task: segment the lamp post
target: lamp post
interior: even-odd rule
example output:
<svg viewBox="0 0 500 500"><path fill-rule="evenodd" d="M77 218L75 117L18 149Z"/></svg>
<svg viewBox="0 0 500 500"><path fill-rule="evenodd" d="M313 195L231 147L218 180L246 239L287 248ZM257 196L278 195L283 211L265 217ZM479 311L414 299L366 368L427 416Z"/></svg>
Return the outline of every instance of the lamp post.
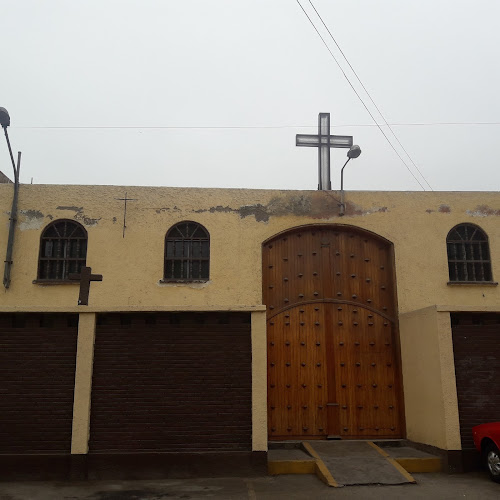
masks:
<svg viewBox="0 0 500 500"><path fill-rule="evenodd" d="M350 160L359 157L361 153L361 149L358 145L354 145L350 147L347 153L348 158L341 170L341 199L339 215L340 216L346 215L345 214L344 190L343 185L343 177L344 169Z"/></svg>
<svg viewBox="0 0 500 500"><path fill-rule="evenodd" d="M15 226L17 219L17 208L19 188L19 177L21 157L21 152L18 152L17 167L15 163L8 135L7 128L10 124L10 117L8 111L4 108L0 106L0 124L4 131L14 172L14 193L11 211L9 221L10 220L7 247L3 283L4 287L8 289L10 285L10 273L13 261L12 258Z"/></svg>

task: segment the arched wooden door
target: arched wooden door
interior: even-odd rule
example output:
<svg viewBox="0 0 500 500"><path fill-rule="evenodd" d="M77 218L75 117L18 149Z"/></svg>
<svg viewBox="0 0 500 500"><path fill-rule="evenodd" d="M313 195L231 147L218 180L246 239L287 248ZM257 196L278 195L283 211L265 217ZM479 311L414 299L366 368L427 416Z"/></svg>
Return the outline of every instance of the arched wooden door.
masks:
<svg viewBox="0 0 500 500"><path fill-rule="evenodd" d="M268 422L270 439L308 439L331 437L354 438L398 438L404 435L404 423L397 327L397 310L392 250L390 243L372 233L349 226L327 226L319 225L296 228L276 236L263 244L263 300L267 307L268 365Z"/></svg>

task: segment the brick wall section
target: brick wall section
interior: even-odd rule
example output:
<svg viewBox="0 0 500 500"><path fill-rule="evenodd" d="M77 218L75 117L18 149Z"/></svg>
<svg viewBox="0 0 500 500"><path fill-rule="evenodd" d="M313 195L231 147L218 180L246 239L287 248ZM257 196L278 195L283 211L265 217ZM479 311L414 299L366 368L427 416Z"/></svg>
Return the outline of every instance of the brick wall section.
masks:
<svg viewBox="0 0 500 500"><path fill-rule="evenodd" d="M78 315L20 314L0 314L0 454L70 453L78 318Z"/></svg>
<svg viewBox="0 0 500 500"><path fill-rule="evenodd" d="M483 423L500 420L500 387L499 383L500 369L500 314L462 314L452 314L453 347L454 353L462 448L467 449L474 448L471 430L473 426Z"/></svg>
<svg viewBox="0 0 500 500"><path fill-rule="evenodd" d="M96 334L89 453L144 452L251 451L251 334L249 314L183 313L145 314L99 316Z"/></svg>

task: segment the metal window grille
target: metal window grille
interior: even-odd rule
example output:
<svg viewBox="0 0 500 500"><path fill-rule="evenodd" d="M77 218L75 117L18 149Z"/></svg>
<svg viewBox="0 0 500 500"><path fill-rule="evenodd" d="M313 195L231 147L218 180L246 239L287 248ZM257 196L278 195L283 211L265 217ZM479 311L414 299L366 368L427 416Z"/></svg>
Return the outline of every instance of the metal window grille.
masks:
<svg viewBox="0 0 500 500"><path fill-rule="evenodd" d="M69 280L68 273L80 273L82 267L86 266L87 240L87 232L79 223L69 220L57 220L48 225L43 232L41 237L37 280L60 280L64 281Z"/></svg>
<svg viewBox="0 0 500 500"><path fill-rule="evenodd" d="M167 233L165 240L164 275L164 280L175 281L207 281L209 277L210 245L209 233L204 227L197 223L189 221L184 221L173 226Z"/></svg>
<svg viewBox="0 0 500 500"><path fill-rule="evenodd" d="M446 240L447 244L449 275L450 281L455 282L471 282L492 281L492 274L488 238L485 232L478 227L472 224L461 224L454 227L449 233Z"/></svg>

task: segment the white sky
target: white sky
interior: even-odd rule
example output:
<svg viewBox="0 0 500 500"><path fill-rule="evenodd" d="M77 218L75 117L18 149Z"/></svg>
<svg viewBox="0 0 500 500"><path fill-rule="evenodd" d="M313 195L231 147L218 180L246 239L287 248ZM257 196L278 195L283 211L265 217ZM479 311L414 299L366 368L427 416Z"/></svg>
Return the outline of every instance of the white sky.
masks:
<svg viewBox="0 0 500 500"><path fill-rule="evenodd" d="M345 188L367 190L422 190L372 121L295 0L0 0L0 102L11 114L9 133L13 149L23 151L21 181L38 183L317 189L317 149L295 147L295 133L316 133L318 112L331 112L332 133L352 136L364 153L345 169ZM426 125L393 125L393 129L434 190L498 190L500 182L500 58L500 0L312 0L320 14L389 123ZM307 0L300 0L347 72L348 67ZM336 190L347 150L332 150L332 184ZM4 140L0 137L0 169L12 178L12 170ZM379 121L383 122L350 71L349 77ZM450 122L495 123L486 125L441 125ZM426 187L410 161L405 160ZM394 138L394 146L404 155Z"/></svg>

